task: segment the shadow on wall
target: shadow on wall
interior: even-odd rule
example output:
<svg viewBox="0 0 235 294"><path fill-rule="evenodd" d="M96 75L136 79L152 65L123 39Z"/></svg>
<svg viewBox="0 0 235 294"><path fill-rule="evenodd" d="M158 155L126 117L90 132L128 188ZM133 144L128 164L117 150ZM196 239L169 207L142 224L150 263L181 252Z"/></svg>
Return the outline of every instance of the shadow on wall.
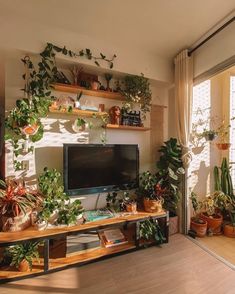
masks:
<svg viewBox="0 0 235 294"><path fill-rule="evenodd" d="M36 148L35 151L35 169L36 175L42 174L44 167L53 168L54 168L61 172L63 171L63 149L62 145L61 147L55 146L57 147L46 147Z"/></svg>
<svg viewBox="0 0 235 294"><path fill-rule="evenodd" d="M205 161L201 161L199 168L197 171L192 172L193 176L197 176L197 182L195 186L194 187L193 191L197 194L202 195L204 198L207 194L208 188L208 182L210 173L210 169L209 165L208 168L205 163Z"/></svg>

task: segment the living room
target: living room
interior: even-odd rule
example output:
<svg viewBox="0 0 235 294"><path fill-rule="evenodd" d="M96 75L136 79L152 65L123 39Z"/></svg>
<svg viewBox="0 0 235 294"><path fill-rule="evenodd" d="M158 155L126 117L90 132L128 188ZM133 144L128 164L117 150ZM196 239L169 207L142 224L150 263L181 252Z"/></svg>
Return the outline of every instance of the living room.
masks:
<svg viewBox="0 0 235 294"><path fill-rule="evenodd" d="M235 136L234 21L235 0L193 1L180 0L174 1L150 0L146 3L132 0L125 1L59 1L0 1L1 6L0 82L1 141L0 150L0 273L1 293L202 293L233 293L235 260L234 250L235 238L234 220L235 202L234 190L235 184Z"/></svg>

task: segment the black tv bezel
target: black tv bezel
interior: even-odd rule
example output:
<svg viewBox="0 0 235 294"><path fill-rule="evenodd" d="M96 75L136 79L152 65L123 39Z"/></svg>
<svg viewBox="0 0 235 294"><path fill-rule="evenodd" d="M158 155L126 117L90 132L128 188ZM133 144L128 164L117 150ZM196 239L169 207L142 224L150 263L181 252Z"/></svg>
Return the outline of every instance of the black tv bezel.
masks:
<svg viewBox="0 0 235 294"><path fill-rule="evenodd" d="M64 187L65 193L69 195L70 196L76 196L92 194L109 192L112 191L125 190L137 188L139 185L139 148L138 144L104 144L106 145L100 144L91 144L65 143L67 144L63 144L63 173ZM123 184L122 186L111 185L95 187L86 188L74 189L68 189L68 180L67 182L68 176L68 148L71 147L75 147L73 146L78 146L84 148L89 148L98 147L102 148L106 147L123 146L136 146L137 158L137 167L136 165L137 171L137 178L136 185L130 185L130 183Z"/></svg>

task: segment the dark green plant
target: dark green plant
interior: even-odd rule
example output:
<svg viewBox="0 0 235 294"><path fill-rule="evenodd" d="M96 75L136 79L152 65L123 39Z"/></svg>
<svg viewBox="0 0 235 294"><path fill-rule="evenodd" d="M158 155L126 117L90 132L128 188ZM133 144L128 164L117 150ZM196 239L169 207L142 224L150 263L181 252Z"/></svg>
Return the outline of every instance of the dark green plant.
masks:
<svg viewBox="0 0 235 294"><path fill-rule="evenodd" d="M153 174L149 171L148 171L141 173L139 180L139 187L137 191L137 193L140 197L145 198L152 199L150 200L159 199L158 195L156 193L157 178L155 174Z"/></svg>
<svg viewBox="0 0 235 294"><path fill-rule="evenodd" d="M233 191L233 186L232 179L230 173L230 168L229 166L226 158L224 158L223 157L221 166L219 169L216 165L214 168L214 185L215 191L222 191L224 194L229 196L233 198L231 199L235 199L235 197Z"/></svg>
<svg viewBox="0 0 235 294"><path fill-rule="evenodd" d="M34 258L39 259L39 254L38 250L39 242L26 242L28 243L24 243L17 245L11 246L7 248L5 254L11 258L11 266L15 266L18 267L20 263L24 260L26 260L28 263L31 270L32 270L33 260Z"/></svg>
<svg viewBox="0 0 235 294"><path fill-rule="evenodd" d="M147 241L151 241L153 240L158 244L156 245L160 245L164 243L166 239L163 234L159 225L157 221L153 219L148 219L140 223L140 227L139 230L140 238L141 238Z"/></svg>
<svg viewBox="0 0 235 294"><path fill-rule="evenodd" d="M140 109L142 113L142 116L145 120L146 116L146 113L150 111L151 110L151 106L152 94L151 92L149 80L145 78L143 74L139 75L141 76L133 75L129 75L124 78L124 90L120 90L120 93L125 97L126 101L124 104L124 109L129 110L133 109L136 103L140 105Z"/></svg>
<svg viewBox="0 0 235 294"><path fill-rule="evenodd" d="M156 175L158 187L160 186L164 193L164 198L163 208L169 211L171 215L175 215L177 207L180 197L180 184L182 179L181 177L184 173L183 163L181 158L182 156L182 150L181 146L177 143L177 139L171 137L168 141L164 142L164 143L159 150L160 154L161 153L159 161L157 163L157 171Z"/></svg>

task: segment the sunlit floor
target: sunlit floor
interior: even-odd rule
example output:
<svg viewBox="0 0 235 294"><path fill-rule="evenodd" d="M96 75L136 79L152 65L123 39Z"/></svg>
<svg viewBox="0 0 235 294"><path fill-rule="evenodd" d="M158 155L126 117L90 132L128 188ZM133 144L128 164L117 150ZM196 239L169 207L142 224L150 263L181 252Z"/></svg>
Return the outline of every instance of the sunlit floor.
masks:
<svg viewBox="0 0 235 294"><path fill-rule="evenodd" d="M171 237L170 243L165 245L161 248L153 247L84 266L78 268L74 268L51 274L7 284L0 285L0 294L10 294L53 293L57 293L102 294L123 294L130 293L143 294L147 293L162 294L210 294L214 293L223 294L235 294L235 272L233 270L182 235L178 234Z"/></svg>
<svg viewBox="0 0 235 294"><path fill-rule="evenodd" d="M219 235L221 236L216 236L200 238L197 238L197 241L204 246L209 250L216 254L235 266L235 238L230 238L223 236L225 235Z"/></svg>

